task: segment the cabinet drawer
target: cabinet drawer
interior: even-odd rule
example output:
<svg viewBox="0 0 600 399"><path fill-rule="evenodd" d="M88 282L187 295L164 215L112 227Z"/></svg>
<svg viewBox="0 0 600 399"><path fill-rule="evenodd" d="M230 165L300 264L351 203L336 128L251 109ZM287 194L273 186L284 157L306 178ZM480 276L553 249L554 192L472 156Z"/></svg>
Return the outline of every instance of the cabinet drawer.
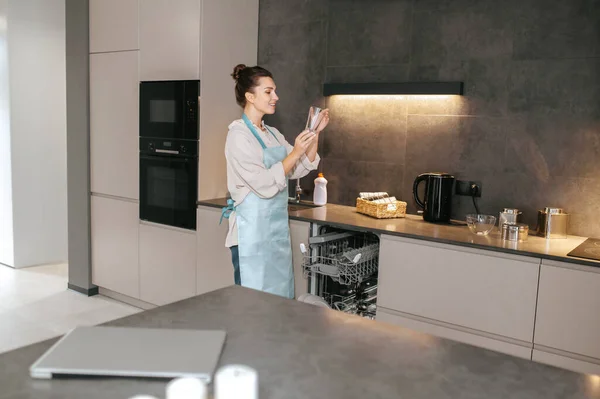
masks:
<svg viewBox="0 0 600 399"><path fill-rule="evenodd" d="M423 243L414 240L400 239L383 235L381 241L379 279L379 306L406 313L532 343L535 312L539 264L521 260L492 255L486 251L462 250L458 247Z"/></svg>
<svg viewBox="0 0 600 399"><path fill-rule="evenodd" d="M600 273L552 266L542 265L540 277L537 315L536 319L535 344L541 345L590 357L600 359Z"/></svg>
<svg viewBox="0 0 600 399"><path fill-rule="evenodd" d="M537 362L546 364L565 369L571 370L579 373L590 374L587 378L589 378L594 381L598 381L598 376L600 376L600 364L590 362L585 360L577 359L567 356L569 354L561 354L553 353L542 350L534 349L532 355L532 360ZM596 382L594 385L598 386Z"/></svg>
<svg viewBox="0 0 600 399"><path fill-rule="evenodd" d="M196 291L196 236L195 231L186 231L144 223L140 223L140 299L159 306L194 296Z"/></svg>
<svg viewBox="0 0 600 399"><path fill-rule="evenodd" d="M438 337L447 339L499 352L526 359L531 360L532 349L531 346L527 346L516 343L508 342L477 334L459 330L443 325L444 323L434 324L403 315L397 312L387 310L383 308L379 307L377 311L376 321L391 324Z"/></svg>
<svg viewBox="0 0 600 399"><path fill-rule="evenodd" d="M92 256L92 282L96 285L134 298L139 299L139 273L138 250L139 207L137 203L104 197L91 196L91 234Z"/></svg>
<svg viewBox="0 0 600 399"><path fill-rule="evenodd" d="M228 232L228 220L224 219L220 225L221 213L221 209L201 206L197 210L197 249L196 294L199 295L234 284L232 259L230 249L225 246L226 237Z"/></svg>

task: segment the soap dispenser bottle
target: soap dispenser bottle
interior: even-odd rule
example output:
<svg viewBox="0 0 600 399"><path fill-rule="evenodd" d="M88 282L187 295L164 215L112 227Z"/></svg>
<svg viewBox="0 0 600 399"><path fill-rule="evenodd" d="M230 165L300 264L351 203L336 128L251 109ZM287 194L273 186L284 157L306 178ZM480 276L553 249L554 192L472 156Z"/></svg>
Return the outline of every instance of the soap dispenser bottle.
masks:
<svg viewBox="0 0 600 399"><path fill-rule="evenodd" d="M313 196L313 201L315 205L321 206L327 204L327 188L326 186L328 182L324 177L323 173L319 173L317 178L314 181L315 186Z"/></svg>

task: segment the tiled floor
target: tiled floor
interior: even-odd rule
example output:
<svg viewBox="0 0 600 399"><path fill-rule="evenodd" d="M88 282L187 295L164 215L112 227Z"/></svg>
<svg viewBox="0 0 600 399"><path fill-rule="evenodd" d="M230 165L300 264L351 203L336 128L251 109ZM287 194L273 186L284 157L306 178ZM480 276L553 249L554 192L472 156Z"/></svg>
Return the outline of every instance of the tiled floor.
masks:
<svg viewBox="0 0 600 399"><path fill-rule="evenodd" d="M100 295L89 297L67 289L67 279L68 269L66 264L61 264L20 269L14 269L0 264L0 353L60 335L79 325L94 325L139 312L142 310Z"/></svg>

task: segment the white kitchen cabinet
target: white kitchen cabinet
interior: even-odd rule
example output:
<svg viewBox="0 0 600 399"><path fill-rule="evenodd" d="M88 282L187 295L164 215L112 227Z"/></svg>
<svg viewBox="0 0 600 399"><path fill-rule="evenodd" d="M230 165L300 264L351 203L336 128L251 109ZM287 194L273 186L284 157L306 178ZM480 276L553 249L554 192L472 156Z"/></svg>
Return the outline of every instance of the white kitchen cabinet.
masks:
<svg viewBox="0 0 600 399"><path fill-rule="evenodd" d="M545 346L550 350L558 350L593 358L600 366L600 269L580 266L578 270L571 265L555 262L550 265L543 261L540 275L537 314L536 318L534 344L536 348L543 351Z"/></svg>
<svg viewBox="0 0 600 399"><path fill-rule="evenodd" d="M139 10L140 32L140 77L142 81L153 80L200 80L201 0L141 0Z"/></svg>
<svg viewBox="0 0 600 399"><path fill-rule="evenodd" d="M134 202L96 196L91 196L91 234L92 256L92 282L96 285L134 298L139 299L139 273L138 250L139 205Z"/></svg>
<svg viewBox="0 0 600 399"><path fill-rule="evenodd" d="M310 223L296 220L290 220L290 230L292 250L295 285L295 298L298 298L300 295L308 292L308 286L307 281L304 277L303 273L302 264L304 255L300 250L300 243L304 243L308 249L308 244Z"/></svg>
<svg viewBox="0 0 600 399"><path fill-rule="evenodd" d="M139 249L140 265L140 300L159 306L194 296L196 289L196 232L145 223L140 223Z"/></svg>
<svg viewBox="0 0 600 399"><path fill-rule="evenodd" d="M225 241L228 229L228 220L224 218L222 224L218 225L221 215L221 209L209 207L199 206L197 210L197 253L198 255L196 267L196 292L198 295L234 284L233 268L230 250L225 247Z"/></svg>
<svg viewBox="0 0 600 399"><path fill-rule="evenodd" d="M91 53L104 52L109 52L139 49L138 40L138 32L139 28L138 19L138 0L89 0L89 40Z"/></svg>
<svg viewBox="0 0 600 399"><path fill-rule="evenodd" d="M236 64L256 65L257 61L259 14L259 0L203 0L202 10L201 87L199 165L199 173L198 200L223 197L227 194L226 162L224 152L227 129L230 122L241 117L241 108L236 104L233 92L233 81L230 76Z"/></svg>
<svg viewBox="0 0 600 399"><path fill-rule="evenodd" d="M441 322L434 322L430 319L421 318L411 315L407 315L380 307L377 309L376 321L399 326L424 333L447 339L472 345L530 360L532 353L532 344L527 344L515 341L500 340L496 337L491 335L489 336L484 335L479 332L473 332L468 329L446 324Z"/></svg>
<svg viewBox="0 0 600 399"><path fill-rule="evenodd" d="M139 182L138 149L139 132L138 99L139 86L138 79L138 51L128 51L124 52L95 54L90 55L90 140L91 192L132 199L139 199L138 186Z"/></svg>
<svg viewBox="0 0 600 399"><path fill-rule="evenodd" d="M491 252L382 235L381 239L379 277L378 306L411 315L464 327L472 330L520 341L525 344L532 344L539 266L539 259L513 256Z"/></svg>
<svg viewBox="0 0 600 399"><path fill-rule="evenodd" d="M114 140L104 139L103 148L97 147L92 140L92 178L93 190L106 194L137 199L137 184L122 184L133 176L137 179L137 163L134 170L127 165L120 165L122 153L129 153L130 143L129 132L138 137L138 81L162 80L201 79L201 97L209 100L200 102L200 118L198 199L222 198L227 193L224 148L227 125L241 114L232 92L222 89L233 84L230 74L236 64L256 65L257 60L259 9L259 0L90 0L90 44L93 55L91 62L91 135L96 135L96 126L113 128L105 135L120 137L125 130L125 142L114 148ZM135 56L131 53L122 57L140 57L133 69L129 64L121 70L107 69L93 58L100 55L118 55L128 50L136 50ZM116 162L98 161L95 153L104 153L108 146L115 154ZM135 71L135 97L132 103L130 79L125 79L126 71ZM137 162L137 155L127 159ZM120 194L125 186L130 192ZM115 174L116 168L122 172Z"/></svg>
<svg viewBox="0 0 600 399"><path fill-rule="evenodd" d="M567 353L563 351L559 351L553 352L544 347L543 350L533 348L532 360L541 363L585 374L591 374L591 377L600 376L600 362L596 359L580 357L571 353Z"/></svg>

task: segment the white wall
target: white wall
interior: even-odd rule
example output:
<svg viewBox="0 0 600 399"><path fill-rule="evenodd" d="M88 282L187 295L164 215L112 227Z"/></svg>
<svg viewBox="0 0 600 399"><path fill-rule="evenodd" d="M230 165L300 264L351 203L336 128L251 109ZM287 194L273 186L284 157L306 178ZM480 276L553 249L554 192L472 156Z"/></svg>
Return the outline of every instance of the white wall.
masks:
<svg viewBox="0 0 600 399"><path fill-rule="evenodd" d="M7 16L8 0L0 0L0 263L13 266L14 260L13 235L12 195L11 176L10 129L9 108L9 88L8 65L7 26Z"/></svg>
<svg viewBox="0 0 600 399"><path fill-rule="evenodd" d="M14 239L15 256L14 267L20 267L67 260L67 186L66 163L66 81L65 26L65 0L9 0L8 14L10 89L10 103Z"/></svg>

